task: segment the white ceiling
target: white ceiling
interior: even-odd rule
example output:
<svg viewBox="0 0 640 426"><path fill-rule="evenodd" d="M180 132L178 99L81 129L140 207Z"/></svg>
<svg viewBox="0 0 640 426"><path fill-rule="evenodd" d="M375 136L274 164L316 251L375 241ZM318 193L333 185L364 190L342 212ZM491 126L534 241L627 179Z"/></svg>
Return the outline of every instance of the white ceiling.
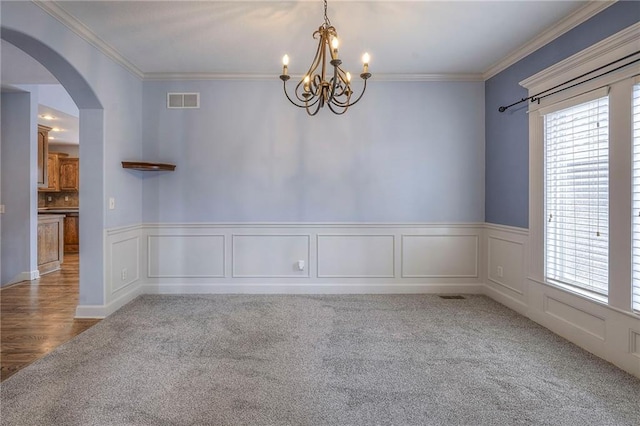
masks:
<svg viewBox="0 0 640 426"><path fill-rule="evenodd" d="M43 8L89 38L96 45L113 49L111 54L139 74L149 78L168 76L188 78L195 75L220 76L278 76L281 71L281 56L286 53L292 58L289 68L292 74L302 74L309 65L316 46L312 34L323 21L321 0L307 0L290 2L264 1L144 1L69 1L40 3ZM481 75L533 39L548 31L571 15L585 10L589 1L480 1L364 1L330 0L328 14L341 39L340 54L346 69L359 70L359 57L365 50L371 54L370 71L378 76ZM58 81L40 64L9 43L1 41L1 82L4 87L22 84L54 84ZM40 120L43 124L65 130L51 133L58 143L78 143L78 118L41 105L38 113L57 116L56 123Z"/></svg>
<svg viewBox="0 0 640 426"><path fill-rule="evenodd" d="M74 116L44 105L38 105L38 124L53 128L49 133L49 140L51 144L79 145L79 118Z"/></svg>
<svg viewBox="0 0 640 426"><path fill-rule="evenodd" d="M162 77L158 73L168 74L249 75L260 76L279 75L281 71L281 57L287 52L291 58L290 71L294 74L302 74L311 62L317 44L311 35L323 21L321 0L288 2L270 1L65 1L56 3L65 19L80 22L99 38L98 45L104 41L145 77ZM345 1L329 0L328 14L341 39L340 52L345 68L358 71L361 55L365 50L371 54L370 69L373 75L482 74L516 50L586 5L584 1Z"/></svg>

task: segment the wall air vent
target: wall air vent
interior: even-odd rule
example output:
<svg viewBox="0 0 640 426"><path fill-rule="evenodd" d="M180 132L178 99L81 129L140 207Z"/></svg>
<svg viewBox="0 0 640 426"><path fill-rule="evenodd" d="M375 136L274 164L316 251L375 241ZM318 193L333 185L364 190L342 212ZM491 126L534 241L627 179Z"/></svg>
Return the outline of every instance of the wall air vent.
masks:
<svg viewBox="0 0 640 426"><path fill-rule="evenodd" d="M200 108L200 93L167 93L167 108L172 109L185 109Z"/></svg>

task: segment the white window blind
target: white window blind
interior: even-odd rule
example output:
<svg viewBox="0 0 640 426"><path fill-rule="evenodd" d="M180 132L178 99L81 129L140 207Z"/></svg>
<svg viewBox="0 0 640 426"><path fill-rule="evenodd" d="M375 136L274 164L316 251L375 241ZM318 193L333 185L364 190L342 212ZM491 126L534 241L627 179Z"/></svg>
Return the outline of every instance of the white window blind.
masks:
<svg viewBox="0 0 640 426"><path fill-rule="evenodd" d="M634 310L640 311L640 84L635 84L633 91L633 188L632 214L633 220L633 271L632 304Z"/></svg>
<svg viewBox="0 0 640 426"><path fill-rule="evenodd" d="M578 287L604 295L608 294L608 227L609 197L608 184L609 180L608 127L608 96L544 114L545 134L545 203L546 223L545 246L545 268L547 280Z"/></svg>

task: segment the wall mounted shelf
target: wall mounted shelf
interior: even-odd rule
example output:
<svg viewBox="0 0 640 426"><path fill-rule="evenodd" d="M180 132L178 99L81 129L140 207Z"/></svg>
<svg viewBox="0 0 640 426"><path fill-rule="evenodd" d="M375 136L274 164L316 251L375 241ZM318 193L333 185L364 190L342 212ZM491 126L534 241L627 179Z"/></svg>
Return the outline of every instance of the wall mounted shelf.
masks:
<svg viewBox="0 0 640 426"><path fill-rule="evenodd" d="M131 169L141 171L174 171L177 165L165 163L145 162L136 162L122 161L122 167L126 169Z"/></svg>

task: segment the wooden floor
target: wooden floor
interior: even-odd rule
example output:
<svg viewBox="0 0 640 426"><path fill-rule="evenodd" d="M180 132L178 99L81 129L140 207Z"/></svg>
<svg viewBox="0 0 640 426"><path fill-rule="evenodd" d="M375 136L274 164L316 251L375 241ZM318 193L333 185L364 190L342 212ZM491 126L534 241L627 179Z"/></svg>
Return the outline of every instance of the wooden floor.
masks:
<svg viewBox="0 0 640 426"><path fill-rule="evenodd" d="M22 282L0 290L0 382L34 361L44 356L63 343L97 323L100 319L74 319L75 311L78 301L79 276L78 271L79 254L65 254L62 270L45 275L38 280Z"/></svg>

